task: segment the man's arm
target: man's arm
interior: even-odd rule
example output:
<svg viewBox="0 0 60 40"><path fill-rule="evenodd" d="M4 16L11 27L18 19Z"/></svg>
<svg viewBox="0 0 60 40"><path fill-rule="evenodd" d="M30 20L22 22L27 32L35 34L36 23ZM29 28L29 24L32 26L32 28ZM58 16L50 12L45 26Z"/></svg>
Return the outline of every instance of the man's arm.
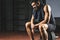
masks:
<svg viewBox="0 0 60 40"><path fill-rule="evenodd" d="M32 16L31 20L31 24L33 24L34 18L33 14Z"/></svg>
<svg viewBox="0 0 60 40"><path fill-rule="evenodd" d="M43 20L34 26L36 26L40 24L45 24L47 21L49 16L48 13L49 15L48 5L45 5L43 9L44 11L45 16L44 14L44 20Z"/></svg>
<svg viewBox="0 0 60 40"><path fill-rule="evenodd" d="M37 24L34 25L36 26L40 24L44 24L49 21L47 21L49 17L49 14L48 5L45 5L43 9L44 11L45 16L44 14L44 20L43 20ZM30 22L32 23L33 21ZM33 16L32 20L33 18L34 18Z"/></svg>
<svg viewBox="0 0 60 40"><path fill-rule="evenodd" d="M47 22L49 15L48 16L49 12L48 9L48 5L45 5L43 9L44 11L45 17L44 15L44 20L39 23L42 24L43 24Z"/></svg>
<svg viewBox="0 0 60 40"><path fill-rule="evenodd" d="M33 20L34 22L34 16L32 14L31 23L31 27L33 34L34 32L34 25Z"/></svg>

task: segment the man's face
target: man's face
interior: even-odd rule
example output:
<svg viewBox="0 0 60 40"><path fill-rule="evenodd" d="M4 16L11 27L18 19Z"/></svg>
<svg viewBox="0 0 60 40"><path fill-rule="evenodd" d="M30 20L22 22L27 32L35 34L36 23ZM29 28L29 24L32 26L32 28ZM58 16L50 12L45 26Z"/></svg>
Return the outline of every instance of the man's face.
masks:
<svg viewBox="0 0 60 40"><path fill-rule="evenodd" d="M40 6L40 2L38 0L37 4L36 2L32 2L31 5L35 11L37 11L39 6Z"/></svg>

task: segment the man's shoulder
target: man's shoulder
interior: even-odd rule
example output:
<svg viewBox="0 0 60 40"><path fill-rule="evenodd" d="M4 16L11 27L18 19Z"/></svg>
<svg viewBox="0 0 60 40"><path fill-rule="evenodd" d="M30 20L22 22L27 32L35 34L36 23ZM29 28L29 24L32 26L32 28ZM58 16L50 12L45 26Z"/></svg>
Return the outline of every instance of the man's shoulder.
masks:
<svg viewBox="0 0 60 40"><path fill-rule="evenodd" d="M46 6L51 6L49 4L45 4L47 5L43 5Z"/></svg>
<svg viewBox="0 0 60 40"><path fill-rule="evenodd" d="M52 7L48 4L44 5L44 7L46 7L50 8Z"/></svg>
<svg viewBox="0 0 60 40"><path fill-rule="evenodd" d="M44 9L49 9L47 10L51 11L51 6L48 4L47 3L44 7Z"/></svg>

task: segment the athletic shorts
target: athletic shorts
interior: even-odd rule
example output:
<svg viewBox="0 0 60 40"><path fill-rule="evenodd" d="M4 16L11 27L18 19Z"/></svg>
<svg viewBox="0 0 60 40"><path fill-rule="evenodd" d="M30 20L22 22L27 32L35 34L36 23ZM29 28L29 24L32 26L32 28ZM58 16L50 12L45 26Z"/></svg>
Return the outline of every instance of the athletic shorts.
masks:
<svg viewBox="0 0 60 40"><path fill-rule="evenodd" d="M47 24L48 26L48 30L46 31L55 31L56 26L52 24Z"/></svg>
<svg viewBox="0 0 60 40"><path fill-rule="evenodd" d="M48 30L46 31L55 31L56 26L53 24L47 23L48 27ZM34 24L40 23L38 22L34 22Z"/></svg>

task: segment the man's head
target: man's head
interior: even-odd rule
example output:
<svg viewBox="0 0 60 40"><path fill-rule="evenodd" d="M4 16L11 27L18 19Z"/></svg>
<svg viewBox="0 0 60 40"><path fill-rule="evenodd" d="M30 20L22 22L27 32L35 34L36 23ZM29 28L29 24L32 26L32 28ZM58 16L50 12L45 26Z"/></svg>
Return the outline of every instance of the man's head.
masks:
<svg viewBox="0 0 60 40"><path fill-rule="evenodd" d="M31 5L36 12L40 6L40 1L38 0L32 0Z"/></svg>
<svg viewBox="0 0 60 40"><path fill-rule="evenodd" d="M44 6L46 4L46 0L31 0L30 5L31 3L31 5L34 10L39 10L37 9L41 6Z"/></svg>

